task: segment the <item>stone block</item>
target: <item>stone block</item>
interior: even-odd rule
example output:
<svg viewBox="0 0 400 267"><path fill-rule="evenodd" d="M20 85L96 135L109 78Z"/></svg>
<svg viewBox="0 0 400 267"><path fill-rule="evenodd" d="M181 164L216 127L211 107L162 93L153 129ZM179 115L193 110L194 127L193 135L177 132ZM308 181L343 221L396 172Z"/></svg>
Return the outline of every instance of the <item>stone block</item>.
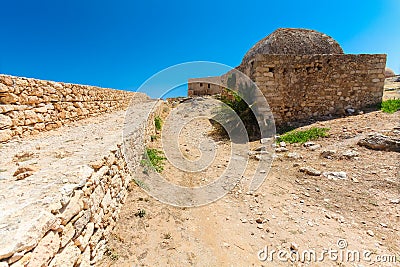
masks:
<svg viewBox="0 0 400 267"><path fill-rule="evenodd" d="M60 252L60 253L56 255L50 263L49 266L52 267L57 267L74 266L78 259L81 254L81 253L80 249L71 242Z"/></svg>
<svg viewBox="0 0 400 267"><path fill-rule="evenodd" d="M82 232L83 230L89 222L89 221L91 217L91 211L89 210L85 210L81 212L83 213L73 224L73 225L75 229L75 233L74 238L78 237Z"/></svg>
<svg viewBox="0 0 400 267"><path fill-rule="evenodd" d="M18 102L19 100L18 96L12 93L1 93L0 96L0 104L13 104Z"/></svg>
<svg viewBox="0 0 400 267"><path fill-rule="evenodd" d="M0 130L3 129L10 128L13 124L11 118L8 116L0 114Z"/></svg>
<svg viewBox="0 0 400 267"><path fill-rule="evenodd" d="M62 224L65 225L77 214L83 209L83 205L82 200L83 192L80 190L76 191L75 190L75 195L71 199L68 204L64 209L62 213L57 216L62 219Z"/></svg>
<svg viewBox="0 0 400 267"><path fill-rule="evenodd" d="M58 234L52 231L50 231L45 235L43 239L39 241L38 246L33 250L32 255L30 261L30 265L33 266L40 266L47 265L49 260L57 253L60 247L60 238Z"/></svg>
<svg viewBox="0 0 400 267"><path fill-rule="evenodd" d="M61 247L67 246L65 245L73 238L75 234L75 230L73 225L72 223L68 223L64 228L61 235Z"/></svg>

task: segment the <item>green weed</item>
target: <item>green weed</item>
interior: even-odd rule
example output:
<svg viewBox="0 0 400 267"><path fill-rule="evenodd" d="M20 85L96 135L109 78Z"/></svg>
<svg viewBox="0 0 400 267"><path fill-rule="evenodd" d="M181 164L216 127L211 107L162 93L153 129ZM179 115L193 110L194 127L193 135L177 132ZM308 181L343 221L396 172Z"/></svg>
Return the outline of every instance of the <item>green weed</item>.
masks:
<svg viewBox="0 0 400 267"><path fill-rule="evenodd" d="M288 132L280 136L277 140L279 142L283 141L289 143L304 143L308 141L317 139L321 137L326 137L328 136L327 132L329 131L329 128L321 128L313 127L309 129L300 131L296 130L295 130Z"/></svg>
<svg viewBox="0 0 400 267"><path fill-rule="evenodd" d="M400 110L400 99L388 99L390 100L383 101L380 105L379 107L383 112L392 114L393 113L399 110Z"/></svg>

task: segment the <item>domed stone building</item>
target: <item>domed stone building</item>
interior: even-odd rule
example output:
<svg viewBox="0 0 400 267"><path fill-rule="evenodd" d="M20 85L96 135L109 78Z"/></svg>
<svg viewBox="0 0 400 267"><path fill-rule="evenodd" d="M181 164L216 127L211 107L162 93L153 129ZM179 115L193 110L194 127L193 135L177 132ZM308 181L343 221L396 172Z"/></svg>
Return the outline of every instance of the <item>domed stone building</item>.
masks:
<svg viewBox="0 0 400 267"><path fill-rule="evenodd" d="M313 30L303 29L283 28L277 30L258 42L245 54L241 63L236 69L247 75L258 87L266 98L271 109L277 126L291 125L299 122L342 114L351 109L360 110L367 106L374 105L381 102L385 77L386 54L345 54L339 44L330 36ZM189 80L188 89L188 96L218 94L228 87L223 81L232 73L227 73L218 80L223 82L219 86L214 85L212 92L204 89L212 79L206 77L203 82L200 78Z"/></svg>
<svg viewBox="0 0 400 267"><path fill-rule="evenodd" d="M393 70L387 67L385 69L385 76L386 78L390 78L396 76L396 75Z"/></svg>
<svg viewBox="0 0 400 267"><path fill-rule="evenodd" d="M331 37L325 34L313 30L305 29L280 28L258 42L247 52L243 58L243 62L246 62L258 54L294 55L331 54L343 54L343 51L339 44Z"/></svg>

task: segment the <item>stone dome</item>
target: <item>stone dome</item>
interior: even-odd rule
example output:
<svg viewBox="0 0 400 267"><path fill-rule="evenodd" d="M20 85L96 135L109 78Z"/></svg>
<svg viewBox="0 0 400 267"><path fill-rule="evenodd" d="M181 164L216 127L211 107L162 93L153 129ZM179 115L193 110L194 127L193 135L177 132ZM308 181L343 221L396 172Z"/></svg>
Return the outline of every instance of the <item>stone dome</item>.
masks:
<svg viewBox="0 0 400 267"><path fill-rule="evenodd" d="M394 71L391 69L387 67L385 69L385 78L387 78L394 77L395 75Z"/></svg>
<svg viewBox="0 0 400 267"><path fill-rule="evenodd" d="M276 30L266 37L255 44L245 55L242 62L246 62L258 54L268 54L291 55L318 54L343 54L343 51L339 44L331 37L325 34L312 30L307 29L285 28L281 28Z"/></svg>

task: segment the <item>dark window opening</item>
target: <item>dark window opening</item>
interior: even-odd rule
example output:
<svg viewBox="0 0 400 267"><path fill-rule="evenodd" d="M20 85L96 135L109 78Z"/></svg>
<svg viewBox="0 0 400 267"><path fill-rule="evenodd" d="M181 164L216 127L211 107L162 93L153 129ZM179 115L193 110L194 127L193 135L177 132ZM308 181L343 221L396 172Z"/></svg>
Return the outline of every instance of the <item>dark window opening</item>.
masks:
<svg viewBox="0 0 400 267"><path fill-rule="evenodd" d="M210 88L210 84L208 84L208 88Z"/></svg>
<svg viewBox="0 0 400 267"><path fill-rule="evenodd" d="M202 85L204 84L200 83L200 87L204 86Z"/></svg>

